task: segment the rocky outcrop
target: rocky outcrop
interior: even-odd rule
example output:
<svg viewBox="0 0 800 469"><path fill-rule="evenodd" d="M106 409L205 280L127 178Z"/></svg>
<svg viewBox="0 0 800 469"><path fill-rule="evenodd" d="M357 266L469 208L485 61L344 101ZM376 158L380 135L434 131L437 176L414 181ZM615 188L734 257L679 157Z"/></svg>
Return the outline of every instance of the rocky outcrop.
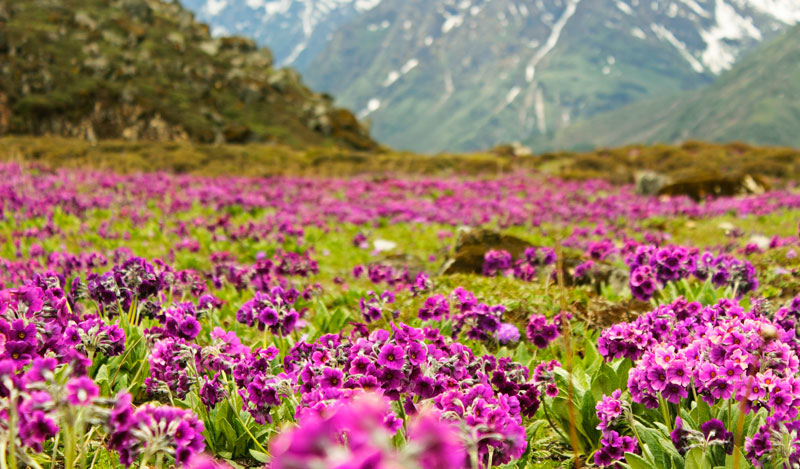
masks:
<svg viewBox="0 0 800 469"><path fill-rule="evenodd" d="M658 190L658 195L677 196L687 196L697 201L703 200L709 197L721 197L765 193L769 188L769 184L762 176L750 174L737 174L739 175L719 176L699 175L680 179L665 185Z"/></svg>
<svg viewBox="0 0 800 469"><path fill-rule="evenodd" d="M531 156L533 153L530 147L528 147L519 142L515 142L508 144L498 145L492 148L490 152L496 155L504 157L524 157Z"/></svg>
<svg viewBox="0 0 800 469"><path fill-rule="evenodd" d="M271 51L257 47L253 40L237 37L211 38L208 27L194 21L194 16L177 2L157 0L27 0L23 2L0 2L0 134L54 135L95 139L153 140L242 143L254 141L285 142L297 146L332 142L352 149L369 150L377 147L366 128L349 111L335 107L331 96L311 91L293 69L274 69Z"/></svg>
<svg viewBox="0 0 800 469"><path fill-rule="evenodd" d="M635 187L636 193L642 195L656 195L665 186L671 182L671 180L668 176L652 171L637 171L634 175Z"/></svg>
<svg viewBox="0 0 800 469"><path fill-rule="evenodd" d="M454 247L452 256L446 260L441 269L441 274L471 273L480 274L483 269L485 254L491 250L506 250L515 259L521 258L524 254L525 249L530 246L530 243L519 238L485 229L473 228L460 231Z"/></svg>

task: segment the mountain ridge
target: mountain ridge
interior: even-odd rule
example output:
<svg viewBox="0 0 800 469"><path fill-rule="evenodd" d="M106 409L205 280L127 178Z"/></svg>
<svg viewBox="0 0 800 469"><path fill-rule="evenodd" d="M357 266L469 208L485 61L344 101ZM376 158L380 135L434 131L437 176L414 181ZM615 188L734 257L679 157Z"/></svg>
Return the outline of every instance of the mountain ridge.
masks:
<svg viewBox="0 0 800 469"><path fill-rule="evenodd" d="M681 0L673 2L650 0L431 0L382 0L328 29L325 47L309 62L307 56L301 69L312 87L334 94L340 102L370 121L374 136L395 147L426 152L472 150L556 131L579 120L644 99L663 96L704 86L759 42L773 37L800 18L800 6L790 0ZM291 12L291 6L324 4L332 0L222 0L228 9L258 1L262 8L248 11L258 16L266 4L281 4ZM336 0L340 10L352 5L352 0ZM288 25L300 20L284 17Z"/></svg>
<svg viewBox="0 0 800 469"><path fill-rule="evenodd" d="M708 87L658 100L640 102L578 123L548 138L532 138L530 142L536 150L605 147L637 143L675 143L695 139L723 142L736 140L750 143L800 147L800 82L800 24L774 40L759 47Z"/></svg>

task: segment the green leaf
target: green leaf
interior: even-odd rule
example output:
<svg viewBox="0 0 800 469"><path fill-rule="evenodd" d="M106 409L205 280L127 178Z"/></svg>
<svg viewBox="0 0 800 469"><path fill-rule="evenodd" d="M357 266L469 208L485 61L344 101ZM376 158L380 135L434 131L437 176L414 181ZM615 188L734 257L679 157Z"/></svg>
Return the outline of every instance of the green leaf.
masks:
<svg viewBox="0 0 800 469"><path fill-rule="evenodd" d="M631 469L652 469L652 464L648 463L645 459L638 455L634 453L629 453L625 453L625 462L629 465Z"/></svg>
<svg viewBox="0 0 800 469"><path fill-rule="evenodd" d="M95 383L100 387L100 396L107 396L111 395L109 383L110 378L108 366L104 364L98 369L94 379Z"/></svg>
<svg viewBox="0 0 800 469"><path fill-rule="evenodd" d="M128 373L120 373L115 383L113 393L117 393L120 391L128 388Z"/></svg>
<svg viewBox="0 0 800 469"><path fill-rule="evenodd" d="M754 435L758 430L765 422L767 411L765 408L761 408L752 418L749 425L747 435Z"/></svg>
<svg viewBox="0 0 800 469"><path fill-rule="evenodd" d="M700 448L694 448L688 452L685 458L685 469L711 469L711 465L704 457L703 450Z"/></svg>
<svg viewBox="0 0 800 469"><path fill-rule="evenodd" d="M710 420L711 418L711 409L706 402L702 399L698 399L695 403L695 407L690 411L690 415L693 421L696 425L700 425Z"/></svg>
<svg viewBox="0 0 800 469"><path fill-rule="evenodd" d="M742 453L740 448L737 447L732 455L726 455L725 464L724 469L745 469L752 468L752 466ZM735 464L735 455L738 453L739 462L738 467Z"/></svg>
<svg viewBox="0 0 800 469"><path fill-rule="evenodd" d="M218 421L217 423L219 426L227 441L232 443L236 441L237 437L236 433L230 423L226 421Z"/></svg>
<svg viewBox="0 0 800 469"><path fill-rule="evenodd" d="M633 362L628 359L621 359L616 361L611 364L611 368L616 372L616 378L615 389L627 389L628 378L630 369L633 367Z"/></svg>
<svg viewBox="0 0 800 469"><path fill-rule="evenodd" d="M256 450L250 449L249 451L251 456L258 461L264 463L268 462L269 458L270 457L266 454L262 452Z"/></svg>
<svg viewBox="0 0 800 469"><path fill-rule="evenodd" d="M584 351L585 355L583 359L584 367L587 373L591 375L602 365L605 365L604 361L597 350L594 340L584 340Z"/></svg>

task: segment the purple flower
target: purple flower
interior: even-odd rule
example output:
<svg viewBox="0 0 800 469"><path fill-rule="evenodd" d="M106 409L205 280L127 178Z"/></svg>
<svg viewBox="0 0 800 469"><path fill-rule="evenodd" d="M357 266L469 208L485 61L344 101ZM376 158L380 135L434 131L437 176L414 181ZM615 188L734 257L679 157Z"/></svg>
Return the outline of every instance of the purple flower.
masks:
<svg viewBox="0 0 800 469"><path fill-rule="evenodd" d="M554 324L549 324L545 316L539 315L532 315L526 328L526 336L537 348L544 349L558 336L558 327Z"/></svg>
<svg viewBox="0 0 800 469"><path fill-rule="evenodd" d="M596 403L596 414L601 423L597 427L597 429L604 431L608 429L621 417L623 410L623 405L620 399L621 394L621 390L616 390L609 396L604 395L600 402Z"/></svg>
<svg viewBox="0 0 800 469"><path fill-rule="evenodd" d="M483 276L496 276L498 273L503 274L511 268L513 259L509 252L502 250L490 250L485 254L483 268Z"/></svg>
<svg viewBox="0 0 800 469"><path fill-rule="evenodd" d="M667 384L662 392L662 394L666 400L672 403L677 404L681 401L680 400L688 397L688 390L681 386L671 382Z"/></svg>
<svg viewBox="0 0 800 469"><path fill-rule="evenodd" d="M332 368L326 367L323 371L321 383L324 388L338 388L342 386L342 382L343 374L340 370Z"/></svg>
<svg viewBox="0 0 800 469"><path fill-rule="evenodd" d="M418 310L418 318L424 321L429 320L440 320L444 317L449 316L449 303L444 295L437 294L427 298L425 301L423 306Z"/></svg>
<svg viewBox="0 0 800 469"><path fill-rule="evenodd" d="M401 370L405 362L405 355L403 350L401 347L387 343L381 348L377 362L380 365L392 370Z"/></svg>
<svg viewBox="0 0 800 469"><path fill-rule="evenodd" d="M457 427L449 422L440 420L440 416L434 413L426 413L413 421L409 429L409 441L417 447L418 454L416 458L422 469L464 468L466 465L467 453Z"/></svg>
<svg viewBox="0 0 800 469"><path fill-rule="evenodd" d="M38 410L23 416L20 425L20 440L26 445L38 452L42 451L43 443L57 434L60 429L53 419L43 412Z"/></svg>
<svg viewBox="0 0 800 469"><path fill-rule="evenodd" d="M496 336L498 340L501 344L505 344L514 343L518 342L520 338L520 333L517 327L510 323L502 323L496 332Z"/></svg>
<svg viewBox="0 0 800 469"><path fill-rule="evenodd" d="M66 385L67 393L67 401L74 406L85 406L91 404L99 394L99 388L89 377L81 377L79 378L73 378L68 381Z"/></svg>
<svg viewBox="0 0 800 469"><path fill-rule="evenodd" d="M711 419L701 425L701 431L707 442L720 444L724 445L727 454L732 454L734 442L733 433L726 430L723 422L717 419Z"/></svg>
<svg viewBox="0 0 800 469"><path fill-rule="evenodd" d="M212 408L224 399L227 394L225 390L224 385L219 379L219 373L216 373L211 380L206 376L203 377L203 383L200 390L200 396L201 400L208 408Z"/></svg>
<svg viewBox="0 0 800 469"><path fill-rule="evenodd" d="M685 361L681 360L674 360L668 365L666 372L666 376L670 383L685 387L691 383L691 373L687 367Z"/></svg>
<svg viewBox="0 0 800 469"><path fill-rule="evenodd" d="M28 344L32 350L37 344L36 325L32 323L25 324L24 320L18 319L11 323L11 327L7 335L7 342L22 342Z"/></svg>
<svg viewBox="0 0 800 469"><path fill-rule="evenodd" d="M406 355L410 363L414 365L421 365L427 361L427 348L421 343L416 341L411 343L408 347L406 351Z"/></svg>
<svg viewBox="0 0 800 469"><path fill-rule="evenodd" d="M683 455L685 454L688 441L688 432L683 429L683 422L680 417L676 417L675 424L673 431L670 433L670 437L675 447L680 454Z"/></svg>

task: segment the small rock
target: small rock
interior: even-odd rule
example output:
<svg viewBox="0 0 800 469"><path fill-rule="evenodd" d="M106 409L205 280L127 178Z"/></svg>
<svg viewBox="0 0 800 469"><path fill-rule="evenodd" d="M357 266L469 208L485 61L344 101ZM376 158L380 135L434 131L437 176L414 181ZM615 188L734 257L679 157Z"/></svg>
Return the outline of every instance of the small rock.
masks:
<svg viewBox="0 0 800 469"><path fill-rule="evenodd" d="M749 240L747 244L755 244L760 250L764 251L768 249L770 245L771 239L765 236L761 235L753 235Z"/></svg>
<svg viewBox="0 0 800 469"><path fill-rule="evenodd" d="M102 32L103 39L106 43L116 47L123 47L126 42L125 38L116 33L111 31L106 30Z"/></svg>
<svg viewBox="0 0 800 469"><path fill-rule="evenodd" d="M223 135L227 143L243 143L247 141L252 134L251 129L247 125L239 123L232 123L225 126L223 130Z"/></svg>
<svg viewBox="0 0 800 469"><path fill-rule="evenodd" d="M205 41L198 44L198 48L202 51L211 56L217 55L220 49L220 44L218 40L208 40L210 41Z"/></svg>
<svg viewBox="0 0 800 469"><path fill-rule="evenodd" d="M635 184L635 190L637 194L644 195L657 195L661 189L670 182L670 178L668 176L652 171L639 171L634 174Z"/></svg>
<svg viewBox="0 0 800 469"><path fill-rule="evenodd" d="M73 18L75 23L82 28L86 29L90 31L95 31L97 28L97 23L87 12L83 11L79 11L75 13Z"/></svg>
<svg viewBox="0 0 800 469"><path fill-rule="evenodd" d="M94 42L87 44L82 47L82 52L86 55L92 56L96 56L100 55L101 51L101 50L98 43Z"/></svg>
<svg viewBox="0 0 800 469"><path fill-rule="evenodd" d="M84 60L84 66L96 72L99 72L107 70L110 64L109 60L105 57L101 56L100 57L88 58Z"/></svg>
<svg viewBox="0 0 800 469"><path fill-rule="evenodd" d="M499 145L491 149L490 152L496 155L506 157L525 157L533 155L531 148L526 146L519 142L514 142L507 144Z"/></svg>
<svg viewBox="0 0 800 469"><path fill-rule="evenodd" d="M173 31L166 36L166 40L171 44L179 51L185 51L185 43L184 36L177 32Z"/></svg>
<svg viewBox="0 0 800 469"><path fill-rule="evenodd" d="M397 243L391 241L380 239L376 239L373 243L373 247L376 252L384 252L393 250L397 247Z"/></svg>

